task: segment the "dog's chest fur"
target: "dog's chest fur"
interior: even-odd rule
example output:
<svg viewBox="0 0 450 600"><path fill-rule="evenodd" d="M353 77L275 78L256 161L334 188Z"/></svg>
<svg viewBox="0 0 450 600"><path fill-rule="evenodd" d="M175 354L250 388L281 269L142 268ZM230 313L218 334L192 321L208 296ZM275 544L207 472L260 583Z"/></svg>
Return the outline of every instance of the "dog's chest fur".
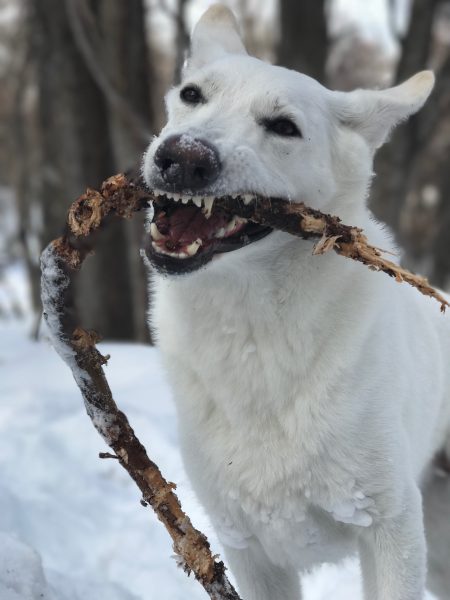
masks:
<svg viewBox="0 0 450 600"><path fill-rule="evenodd" d="M160 279L157 288L155 317L162 350L174 389L178 409L181 440L187 469L201 498L226 544L240 547L250 535L257 535L263 544L276 549L282 541L288 553L296 550L285 543L288 538L302 551L304 564L315 562L316 546L321 548L316 559L333 560L348 549L343 542L353 534L343 523L364 527L372 523L367 508L373 508L368 474L363 467L372 451L371 432L365 424L374 422L370 406L352 407L350 399L370 387L374 374L361 363L361 351L373 323L366 313L368 295L372 293L371 277L353 284L352 295L354 302L349 302L341 279L351 278L353 265L341 265L339 257L330 256L314 265L307 249L296 246L295 263L291 264L290 249L285 247L282 263L264 264L264 270L254 266L247 274L211 272L178 281ZM309 560L305 554L305 547L313 552ZM279 273L291 274L285 279L280 279Z"/></svg>

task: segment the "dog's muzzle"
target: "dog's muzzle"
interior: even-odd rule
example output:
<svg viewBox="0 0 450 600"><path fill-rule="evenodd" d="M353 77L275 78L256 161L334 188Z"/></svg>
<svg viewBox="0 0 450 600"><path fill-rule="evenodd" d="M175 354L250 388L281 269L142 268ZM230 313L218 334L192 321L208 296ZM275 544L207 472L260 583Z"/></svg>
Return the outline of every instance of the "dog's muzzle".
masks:
<svg viewBox="0 0 450 600"><path fill-rule="evenodd" d="M159 271L168 274L177 274L193 272L206 264L216 255L236 250L254 242L269 234L271 229L233 215L232 211L228 211L214 207L214 196L210 195L215 183L222 172L222 165L218 151L212 144L202 139L183 134L170 136L161 142L154 155L154 164L157 171L151 179L152 190L156 198L153 203L154 214L150 229L150 238L146 248L147 257Z"/></svg>

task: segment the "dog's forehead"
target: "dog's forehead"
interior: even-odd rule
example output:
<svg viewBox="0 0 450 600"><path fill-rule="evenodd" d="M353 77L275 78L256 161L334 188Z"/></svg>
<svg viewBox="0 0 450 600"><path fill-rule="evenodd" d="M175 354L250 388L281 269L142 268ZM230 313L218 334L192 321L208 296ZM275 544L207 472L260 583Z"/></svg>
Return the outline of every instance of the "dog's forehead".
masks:
<svg viewBox="0 0 450 600"><path fill-rule="evenodd" d="M313 106L323 106L326 101L327 90L315 80L303 74L282 67L271 65L253 57L245 56L227 56L208 65L202 69L190 74L185 83L194 82L203 87L212 97L234 99L242 103L255 104L262 102L272 104L275 110L290 104L294 105L307 103Z"/></svg>

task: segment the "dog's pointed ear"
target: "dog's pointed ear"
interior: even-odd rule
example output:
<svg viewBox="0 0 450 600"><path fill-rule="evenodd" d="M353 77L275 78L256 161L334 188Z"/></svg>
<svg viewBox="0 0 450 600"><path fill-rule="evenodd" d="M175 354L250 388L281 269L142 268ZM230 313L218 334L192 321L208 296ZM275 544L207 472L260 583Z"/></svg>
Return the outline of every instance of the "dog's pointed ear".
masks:
<svg viewBox="0 0 450 600"><path fill-rule="evenodd" d="M202 16L194 28L192 34L190 51L184 67L184 73L197 69L227 54L247 54L246 50L242 41L236 19L232 11L222 4L212 4Z"/></svg>
<svg viewBox="0 0 450 600"><path fill-rule="evenodd" d="M332 103L341 123L359 132L366 140L371 148L375 150L385 142L391 131L396 125L418 111L426 101L433 88L435 79L432 71L421 71L400 85L388 89L376 91L372 90L356 90L352 92L332 92Z"/></svg>

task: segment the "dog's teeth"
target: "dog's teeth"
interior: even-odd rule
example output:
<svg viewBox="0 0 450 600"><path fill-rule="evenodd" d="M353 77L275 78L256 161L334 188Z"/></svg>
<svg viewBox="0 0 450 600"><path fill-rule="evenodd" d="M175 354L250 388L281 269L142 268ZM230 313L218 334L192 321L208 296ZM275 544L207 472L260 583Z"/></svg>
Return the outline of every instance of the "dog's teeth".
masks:
<svg viewBox="0 0 450 600"><path fill-rule="evenodd" d="M202 200L200 196L194 196L192 199L193 203L199 208L203 207L202 206Z"/></svg>
<svg viewBox="0 0 450 600"><path fill-rule="evenodd" d="M154 250L158 253L163 255L181 259L185 259L189 257L189 255L185 251L175 252L170 251L163 247L159 245L154 241L152 241L152 246Z"/></svg>
<svg viewBox="0 0 450 600"><path fill-rule="evenodd" d="M202 240L199 238L193 242L188 246L185 249L185 253L190 257L195 255L202 244Z"/></svg>
<svg viewBox="0 0 450 600"><path fill-rule="evenodd" d="M182 196L181 198L181 202L184 204L187 204L189 202L190 198L191 197L186 196Z"/></svg>
<svg viewBox="0 0 450 600"><path fill-rule="evenodd" d="M227 224L226 228L226 232L228 233L235 229L236 225L236 217L232 217L234 218Z"/></svg>
<svg viewBox="0 0 450 600"><path fill-rule="evenodd" d="M223 238L225 235L226 234L226 230L222 227L216 232L214 237L219 238Z"/></svg>
<svg viewBox="0 0 450 600"><path fill-rule="evenodd" d="M204 204L204 208L203 211L207 219L211 216L211 215L214 202L214 198L210 196L211 197L205 197L203 200Z"/></svg>
<svg viewBox="0 0 450 600"><path fill-rule="evenodd" d="M181 198L181 195L179 194L173 194L172 196L172 200L176 201L174 202L179 202Z"/></svg>
<svg viewBox="0 0 450 600"><path fill-rule="evenodd" d="M150 226L150 231L152 239L153 239L157 241L165 239L165 238L158 229L157 225L156 224L152 222Z"/></svg>
<svg viewBox="0 0 450 600"><path fill-rule="evenodd" d="M243 197L243 201L245 205L247 205L251 203L253 201L254 197L253 195L249 194L245 194Z"/></svg>

